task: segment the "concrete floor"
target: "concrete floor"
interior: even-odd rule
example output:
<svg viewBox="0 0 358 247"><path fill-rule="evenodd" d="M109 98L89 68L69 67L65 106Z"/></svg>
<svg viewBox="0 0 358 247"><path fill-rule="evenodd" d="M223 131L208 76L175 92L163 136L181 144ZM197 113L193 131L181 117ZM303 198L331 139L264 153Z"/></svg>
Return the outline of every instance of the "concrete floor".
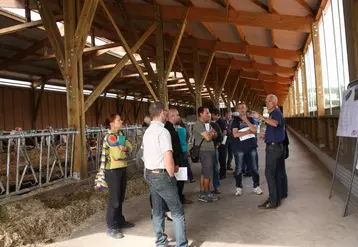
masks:
<svg viewBox="0 0 358 247"><path fill-rule="evenodd" d="M244 195L240 197L234 196L234 180L230 174L226 180L222 180L221 193L221 201L209 204L204 204L197 201L199 182L185 185L186 196L196 202L185 207L187 234L191 246L216 247L220 246L237 247L294 247L299 246L316 247L321 246L354 247L358 246L358 229L357 218L352 214L342 219L343 201L336 197L330 200L328 196L330 185L330 175L323 167L301 143L291 135L290 156L286 161L289 183L289 196L278 209L269 211L257 209L257 205L267 197L267 184L264 177L264 147L261 143L259 148L261 181L264 194L259 196L251 193L252 187L252 178L244 178ZM105 233L105 222L104 213L97 215L90 219L69 239L50 245L54 247L62 247L133 246L155 246L153 228L151 223L148 196L141 196L126 202L124 210L127 220L136 223L136 227L124 231L125 238L120 240L110 239ZM167 222L167 233L173 238L172 223ZM194 171L199 175L199 164L194 165Z"/></svg>

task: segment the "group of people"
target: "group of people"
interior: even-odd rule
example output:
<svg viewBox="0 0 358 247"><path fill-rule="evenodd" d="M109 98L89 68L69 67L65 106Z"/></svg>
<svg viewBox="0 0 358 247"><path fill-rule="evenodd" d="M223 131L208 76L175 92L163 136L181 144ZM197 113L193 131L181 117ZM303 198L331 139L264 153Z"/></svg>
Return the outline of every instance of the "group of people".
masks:
<svg viewBox="0 0 358 247"><path fill-rule="evenodd" d="M244 173L249 173L253 181L253 192L259 195L263 194L260 183L257 148L258 139L264 140L266 144L266 159L265 176L267 180L269 192L268 199L258 207L269 210L278 207L282 198L287 197L287 178L285 168L285 150L284 145L287 138L283 116L277 105L277 97L269 94L266 99L266 105L269 112L269 118L265 117L256 112L248 114L246 104L240 103L237 107L237 115L232 118L229 112L222 118L218 109L214 109L211 114L208 107L198 107L197 112L197 118L192 130L194 141L193 146L199 151L198 155L201 168L199 201L208 203L220 200L216 194L220 194L220 180L225 179L227 170L232 170L231 166L232 156L235 161L235 196L243 195L242 177ZM150 121L146 121L148 126L145 131L142 142L145 177L150 189L150 204L152 208L152 218L156 240L156 246L168 246L168 238L165 232L165 218L173 221L176 241L176 246L188 246L188 241L186 237L184 211L183 204L189 204L193 203L183 195L184 181L177 181L175 174L182 167L186 167L188 172L188 180L195 182L189 162L190 155L188 145L189 134L186 127L180 119L179 112L175 109L166 109L162 103L154 102L149 106ZM122 205L125 193L126 177L126 154L132 150L131 145L120 132L122 122L118 114L113 114L107 121L109 128L104 140L101 160L104 165L106 181L109 189L109 201L107 213L107 221L108 233L114 238L122 238L121 228L134 226L134 224L126 221L122 212ZM266 132L258 138L258 120L266 123Z"/></svg>

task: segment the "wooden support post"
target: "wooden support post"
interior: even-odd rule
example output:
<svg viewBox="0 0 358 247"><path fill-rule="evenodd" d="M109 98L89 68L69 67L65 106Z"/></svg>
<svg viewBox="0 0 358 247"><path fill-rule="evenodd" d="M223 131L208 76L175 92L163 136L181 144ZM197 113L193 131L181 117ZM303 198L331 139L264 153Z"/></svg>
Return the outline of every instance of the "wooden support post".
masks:
<svg viewBox="0 0 358 247"><path fill-rule="evenodd" d="M227 106L227 104L228 104L224 94L221 94L221 97L225 105Z"/></svg>
<svg viewBox="0 0 358 247"><path fill-rule="evenodd" d="M216 49L216 42L213 47L205 68L204 72L201 78L201 83L200 81L201 88L203 87L206 82L207 77L209 73L213 59L215 55Z"/></svg>
<svg viewBox="0 0 358 247"><path fill-rule="evenodd" d="M239 72L233 86L232 91L229 97L230 101L232 101L236 92L237 87L240 80L240 72Z"/></svg>
<svg viewBox="0 0 358 247"><path fill-rule="evenodd" d="M241 102L243 98L243 96L247 86L247 84L243 82L243 84L244 84L242 89L241 90L240 95L238 99L239 102Z"/></svg>
<svg viewBox="0 0 358 247"><path fill-rule="evenodd" d="M294 115L294 107L293 94L292 85L289 89L289 99L290 105L290 109L289 113L290 111L290 116L293 117Z"/></svg>
<svg viewBox="0 0 358 247"><path fill-rule="evenodd" d="M308 116L309 115L308 104L308 100L307 83L307 78L306 71L305 60L304 56L301 56L301 76L302 78L303 100L304 116Z"/></svg>
<svg viewBox="0 0 358 247"><path fill-rule="evenodd" d="M231 62L227 69L225 73L224 79L221 86L220 85L219 95L222 95L222 93L224 90L226 83L227 80L232 66L231 67Z"/></svg>
<svg viewBox="0 0 358 247"><path fill-rule="evenodd" d="M45 83L42 79L41 82L41 88L38 96L36 100L36 89L37 85L34 83L33 82L32 89L32 110L33 108L32 117L32 129L36 129L36 126L37 118L39 110L42 100L43 93L44 89Z"/></svg>
<svg viewBox="0 0 358 247"><path fill-rule="evenodd" d="M64 77L67 89L67 107L68 125L78 130L80 132L75 137L75 143L73 175L75 179L85 179L88 175L87 152L86 146L85 125L85 120L83 88L83 75L82 58L73 53L77 44L78 47L80 41L79 39L75 40L75 35L80 13L80 4L79 0L76 0L74 6L74 2L64 1L64 6L65 38L65 59Z"/></svg>
<svg viewBox="0 0 358 247"><path fill-rule="evenodd" d="M26 22L31 22L31 12L29 4L29 0L25 0L25 18Z"/></svg>
<svg viewBox="0 0 358 247"><path fill-rule="evenodd" d="M245 95L243 96L243 100L245 103L246 105L248 98L249 93L250 95L251 89L251 84L249 84L246 91Z"/></svg>
<svg viewBox="0 0 358 247"><path fill-rule="evenodd" d="M164 104L165 108L169 107L167 82L165 80L165 53L164 34L162 16L161 12L160 5L156 3L155 6L155 16L157 25L156 34L156 59L157 79L158 83L157 88L158 88L159 100Z"/></svg>
<svg viewBox="0 0 358 247"><path fill-rule="evenodd" d="M132 63L133 64L143 80L147 87L154 100L154 101L158 101L158 98L156 94L150 84L143 71L136 60L133 53L130 48L128 44L117 25L112 16L110 12L103 1L104 0L99 0L103 9L111 23L115 30L119 38L122 43L124 48Z"/></svg>
<svg viewBox="0 0 358 247"><path fill-rule="evenodd" d="M194 103L195 101L195 92L191 84L190 79L190 78L187 73L179 56L178 54L176 58L176 59L179 66L184 79L187 86L188 87L192 97L193 97Z"/></svg>
<svg viewBox="0 0 358 247"><path fill-rule="evenodd" d="M129 60L129 57L127 53L111 70L103 79L96 88L92 92L86 100L85 103L85 110L86 112L96 99L105 89L110 83L118 74ZM157 24L155 21L150 27L142 36L133 47L131 50L133 54L134 53L137 52L141 46L156 28Z"/></svg>
<svg viewBox="0 0 358 247"><path fill-rule="evenodd" d="M317 123L318 121L317 128L317 138L319 146L320 147L324 147L325 145L325 140L324 127L322 119L320 119L320 117L325 115L324 102L323 82L322 73L321 56L320 43L318 26L318 22L315 22L312 26L312 38L314 57L315 72L316 84L316 91L317 113L317 118L318 116Z"/></svg>
<svg viewBox="0 0 358 247"><path fill-rule="evenodd" d="M201 93L202 89L201 84L201 70L199 56L196 46L194 46L193 53L194 72L195 88L195 106L197 110L201 105L202 107L202 102Z"/></svg>
<svg viewBox="0 0 358 247"><path fill-rule="evenodd" d="M219 84L219 76L218 67L216 61L216 59L215 58L213 62L214 72L214 93L213 102L214 106L216 109L220 109L220 96L222 91L221 90L221 86ZM224 85L224 84L225 83L221 84Z"/></svg>
<svg viewBox="0 0 358 247"><path fill-rule="evenodd" d="M212 101L214 102L215 100L215 96L209 87L210 86L205 85L206 88ZM215 105L214 106L215 108Z"/></svg>
<svg viewBox="0 0 358 247"><path fill-rule="evenodd" d="M298 110L296 110L298 118L301 114L301 103L300 99L299 84L298 76L296 76L295 85L296 96L295 94L296 102L296 109Z"/></svg>

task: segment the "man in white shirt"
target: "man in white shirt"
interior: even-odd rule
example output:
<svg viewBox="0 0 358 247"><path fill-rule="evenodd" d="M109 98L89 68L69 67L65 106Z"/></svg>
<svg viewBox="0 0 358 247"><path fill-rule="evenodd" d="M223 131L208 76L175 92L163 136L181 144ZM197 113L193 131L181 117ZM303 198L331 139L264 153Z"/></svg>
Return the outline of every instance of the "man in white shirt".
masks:
<svg viewBox="0 0 358 247"><path fill-rule="evenodd" d="M165 229L165 213L163 207L163 201L166 203L172 214L176 244L177 247L188 247L188 243L185 231L185 223L184 210L178 194L176 177L174 175L175 169L172 152L173 153L171 137L169 132L164 126L168 113L163 104L159 102L155 102L150 105L149 110L150 115L153 120L143 136L143 141L142 146L143 150L143 157L146 170L146 178L150 188L153 210L153 215L152 219L155 233L156 233L156 246L161 247L168 246L168 242L167 235L164 233Z"/></svg>

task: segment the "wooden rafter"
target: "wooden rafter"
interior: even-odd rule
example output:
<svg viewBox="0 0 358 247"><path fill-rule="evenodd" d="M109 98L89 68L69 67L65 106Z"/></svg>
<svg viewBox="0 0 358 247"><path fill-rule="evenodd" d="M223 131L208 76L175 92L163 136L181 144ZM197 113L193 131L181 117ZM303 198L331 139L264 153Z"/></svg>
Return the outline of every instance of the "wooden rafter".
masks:
<svg viewBox="0 0 358 247"><path fill-rule="evenodd" d="M79 18L78 25L76 29L75 36L76 41L75 50L75 54L79 57L81 57L83 52L84 46L85 46L88 34L89 34L93 19L95 15L99 0L86 0L83 5L80 17Z"/></svg>
<svg viewBox="0 0 358 247"><path fill-rule="evenodd" d="M152 87L149 82L135 58L132 52L125 39L114 20L112 15L103 1L104 0L100 0L100 3L108 18L112 24L119 38L123 44L123 46L129 57L132 63L133 63L146 85L154 100L158 102L158 98Z"/></svg>
<svg viewBox="0 0 358 247"><path fill-rule="evenodd" d="M38 27L43 26L43 22L42 20L38 20L36 21L28 22L15 25L9 27L1 28L0 31L0 35L5 35L14 33L22 31L30 28L34 28ZM63 19L62 15L58 15L54 17L55 22L56 21L60 21Z"/></svg>
<svg viewBox="0 0 358 247"><path fill-rule="evenodd" d="M280 73L285 74L294 75L295 71L295 68L284 67L276 65L265 64L254 62L250 62L232 59L230 60L223 58L217 58L217 64L223 66L227 66L231 63L233 68L240 69L252 69L265 71L275 73ZM191 56L186 55L182 55L183 62L184 64L191 60ZM200 56L200 60L201 62L205 62L207 61L207 57L203 56Z"/></svg>
<svg viewBox="0 0 358 247"><path fill-rule="evenodd" d="M239 72L235 80L233 88L231 90L229 98L228 96L229 101L232 101L236 91L238 84L240 80L240 72Z"/></svg>
<svg viewBox="0 0 358 247"><path fill-rule="evenodd" d="M127 53L119 62L119 63L112 67L111 71L106 75L97 87L93 91L89 96L85 102L85 110L86 112L95 100L97 98L116 76L121 70L129 60L129 54ZM154 22L150 27L137 42L130 51L133 53L137 52L137 51L149 36L153 33L157 26L157 22Z"/></svg>
<svg viewBox="0 0 358 247"><path fill-rule="evenodd" d="M139 39L136 28L135 27L133 22L129 16L125 7L124 3L120 1L117 1L117 5L121 11L122 15L121 16L124 20L129 29L130 34L133 38L133 45L135 41ZM139 53L143 61L143 63L147 71L148 71L148 75L150 79L156 86L157 82L157 78L155 74L148 58L148 54L145 49L140 49Z"/></svg>
<svg viewBox="0 0 358 247"><path fill-rule="evenodd" d="M207 63L205 69L201 78L200 84L200 88L202 88L204 85L206 81L207 77L209 73L212 62L215 55L216 49L216 44L214 44L211 54L209 56L209 60L208 58Z"/></svg>
<svg viewBox="0 0 358 247"><path fill-rule="evenodd" d="M174 42L170 52L167 65L165 70L165 74L164 81L166 82L168 79L174 63L180 45L185 29L187 25L187 17L189 13L190 9L190 7L187 7L182 20L182 24L179 32Z"/></svg>
<svg viewBox="0 0 358 247"><path fill-rule="evenodd" d="M275 29L310 33L310 26L313 22L313 17L304 17L294 16L263 13L258 13L242 11L236 11L232 9L227 10L192 7L188 16L188 21L213 22L236 24L240 25L261 27ZM150 5L129 3L127 5L128 13L135 19L144 19L153 18L154 14ZM163 12L163 21L176 20L180 20L185 10L184 7L164 5L160 5Z"/></svg>
<svg viewBox="0 0 358 247"><path fill-rule="evenodd" d="M51 45L55 52L57 61L60 69L63 74L64 74L64 66L65 62L64 45L58 28L56 24L55 18L51 10L52 9L47 6L46 0L40 0L36 3L38 3L38 9L40 14L43 21L44 26L48 33L48 38L51 44Z"/></svg>

